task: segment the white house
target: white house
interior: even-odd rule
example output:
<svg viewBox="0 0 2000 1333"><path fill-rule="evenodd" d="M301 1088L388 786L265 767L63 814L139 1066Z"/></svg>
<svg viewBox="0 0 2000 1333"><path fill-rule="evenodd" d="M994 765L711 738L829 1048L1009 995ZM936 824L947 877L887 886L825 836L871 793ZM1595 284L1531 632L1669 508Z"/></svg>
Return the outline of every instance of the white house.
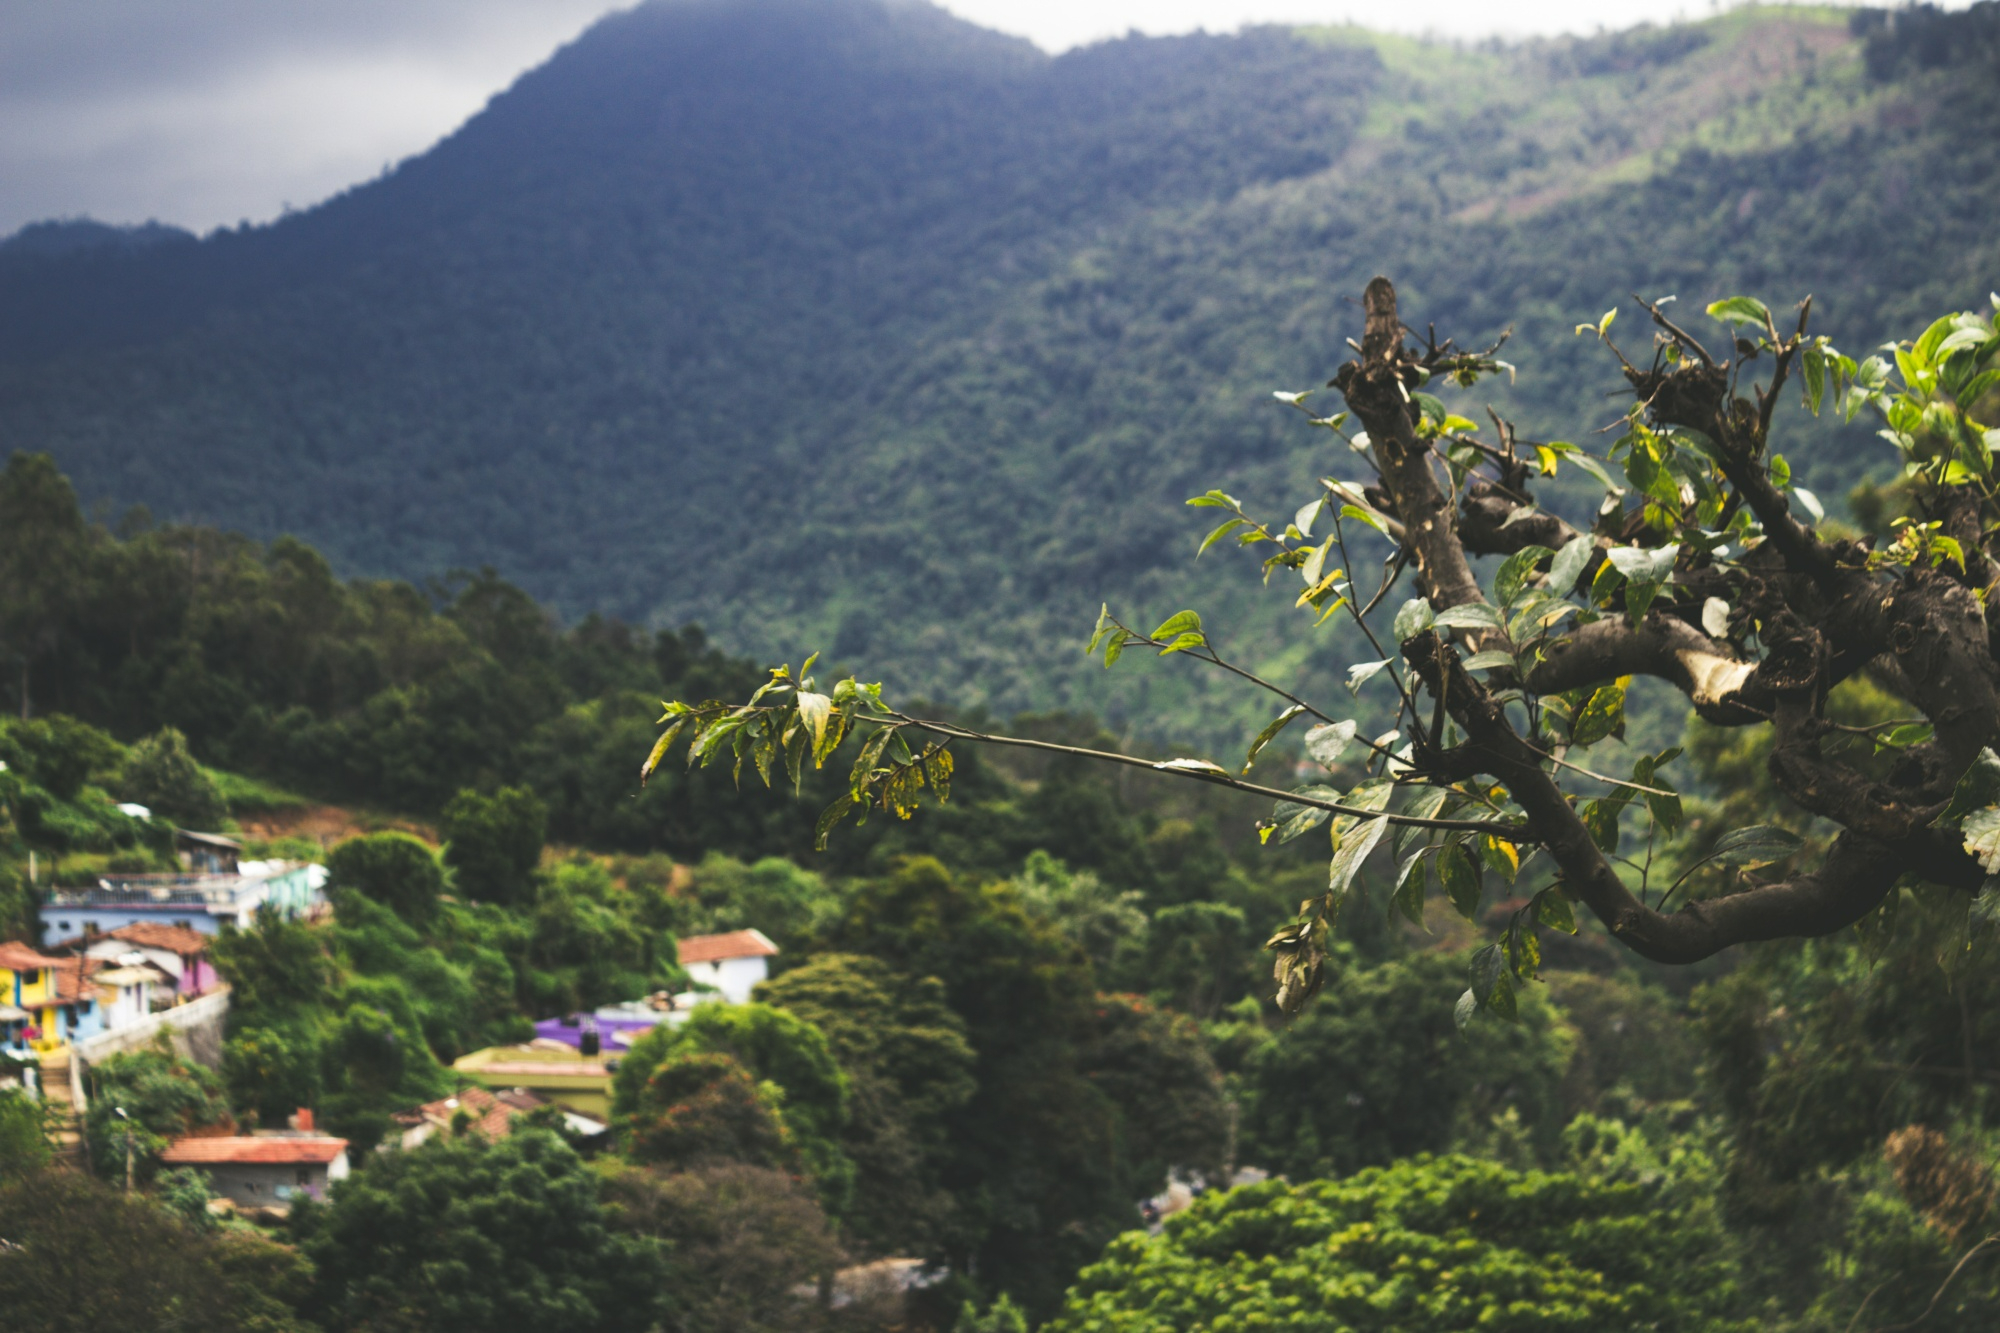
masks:
<svg viewBox="0 0 2000 1333"><path fill-rule="evenodd" d="M749 1002L754 986L768 978L768 958L779 953L778 947L759 930L745 929L721 934L687 937L678 942L679 963L697 985L714 988L727 1003L741 1004Z"/></svg>
<svg viewBox="0 0 2000 1333"><path fill-rule="evenodd" d="M167 980L157 970L140 960L126 962L120 961L124 964L93 974L90 979L99 989L106 1031L122 1029L151 1016L152 987Z"/></svg>

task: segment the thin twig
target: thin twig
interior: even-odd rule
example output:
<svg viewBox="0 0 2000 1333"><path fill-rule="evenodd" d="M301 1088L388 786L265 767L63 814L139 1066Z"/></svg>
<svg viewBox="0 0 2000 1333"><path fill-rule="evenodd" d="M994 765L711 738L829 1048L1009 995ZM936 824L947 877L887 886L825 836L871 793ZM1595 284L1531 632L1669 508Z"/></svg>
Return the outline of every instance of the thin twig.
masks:
<svg viewBox="0 0 2000 1333"><path fill-rule="evenodd" d="M1205 782L1254 795L1367 820L1385 818L1391 825L1483 833L1510 841L1523 841L1526 825L1503 821L1441 820L1370 810L1243 781L1219 769L1215 771L1163 767L1160 762L1123 754L1030 739L985 733L951 724L892 712L886 716L858 716L855 720L911 726L950 738L1091 758Z"/></svg>
<svg viewBox="0 0 2000 1333"><path fill-rule="evenodd" d="M2000 1234L1988 1236L1961 1257L1934 1294L1923 1312L1914 1319L1901 1324L1877 1327L1872 1333L1898 1333L1915 1327L1929 1317L1951 1283L1972 1259L1982 1251L2000 1242Z"/></svg>

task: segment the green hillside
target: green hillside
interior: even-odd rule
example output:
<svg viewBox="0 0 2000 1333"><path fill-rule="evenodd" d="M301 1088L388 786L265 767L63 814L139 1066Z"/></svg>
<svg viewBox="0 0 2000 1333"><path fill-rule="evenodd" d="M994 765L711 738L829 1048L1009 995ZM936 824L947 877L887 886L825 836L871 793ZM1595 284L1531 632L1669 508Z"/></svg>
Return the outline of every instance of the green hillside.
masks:
<svg viewBox="0 0 2000 1333"><path fill-rule="evenodd" d="M1994 3L1957 15L1746 8L1700 24L1581 40L1470 48L1326 28L1112 42L1052 58L918 4L873 0L659 0L605 20L427 154L320 207L264 228L111 247L34 231L0 249L0 448L49 449L90 500L313 541L346 572L414 577L487 564L572 617L593 609L654 625L701 621L729 650L778 657L820 648L897 688L1000 709L1078 703L1143 734L1184 730L1198 684L1165 670L1105 682L1074 653L1101 599L1162 616L1187 599L1196 530L1179 501L1214 484L1270 509L1343 464L1269 394L1324 381L1360 322L1352 300L1373 272L1395 274L1407 309L1467 343L1512 330L1520 383L1493 405L1541 438L1577 438L1601 424L1614 366L1570 330L1638 290L1695 304L1744 290L1784 303L1812 292L1820 328L1859 350L1985 295L2000 274L2000 96L1992 90ZM1191 584L1223 641L1274 670L1345 661L1270 605L1237 597L1250 573L1212 552ZM1859 428L1786 443L1814 486L1833 496L1885 459Z"/></svg>

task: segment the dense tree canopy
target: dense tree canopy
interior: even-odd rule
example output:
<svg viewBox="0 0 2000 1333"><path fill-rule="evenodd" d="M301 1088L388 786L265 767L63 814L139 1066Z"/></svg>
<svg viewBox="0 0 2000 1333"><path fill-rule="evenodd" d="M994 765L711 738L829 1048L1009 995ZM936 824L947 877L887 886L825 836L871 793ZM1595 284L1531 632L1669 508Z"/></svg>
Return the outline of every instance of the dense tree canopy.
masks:
<svg viewBox="0 0 2000 1333"><path fill-rule="evenodd" d="M1142 633L1104 609L1088 647L1111 665L1133 646L1186 657L1246 678L1289 703L1251 744L1245 767L1287 725L1304 720L1307 755L1335 775L1361 770L1359 784L1274 791L1202 758L1151 763L1156 771L1279 798L1262 836L1285 842L1332 820L1329 882L1273 940L1280 1007L1293 1011L1322 985L1328 937L1369 856L1385 843L1399 855L1393 902L1416 921L1433 877L1461 915L1478 917L1489 877L1514 886L1500 939L1475 954L1457 1016L1461 1028L1482 1007L1513 1018L1516 982L1539 974L1544 928L1572 933L1578 903L1635 953L1662 963L1690 963L1745 941L1829 934L1895 905L1889 890L1910 873L1966 908L2000 858L2000 679L1983 610L1996 562L1988 554L2000 341L1991 312L1947 315L1885 357L1857 361L1808 331L1809 298L1786 325L1753 297L1712 303L1718 353L1648 300L1648 346L1629 359L1612 337L1616 310L1585 326L1622 368L1634 400L1602 457L1569 442L1528 440L1495 414L1492 438L1445 402L1511 366L1405 325L1392 284L1379 277L1367 287L1365 336L1331 382L1348 407L1316 416L1309 391L1277 395L1345 445L1362 479L1327 478L1289 521L1261 521L1221 489L1189 501L1227 514L1202 543L1270 548L1263 573L1297 572L1298 606L1322 620L1343 614L1378 656L1347 671L1356 699L1389 698L1386 714L1343 718L1226 660L1192 609ZM820 817L820 841L849 814L913 814L922 790L948 795L956 744L990 741L1145 765L1131 756L1000 736L900 711L850 676L824 692L803 669L778 668L748 705L670 703L649 767L683 734L690 764L749 758L770 782L777 766L823 765L850 736L859 743L847 790ZM1686 810L1668 769L1681 747L1639 757L1626 778L1592 769L1592 747L1623 733L1627 685L1639 675L1676 687L1709 725L1770 729L1769 775L1786 798L1843 830L1810 870L1799 837L1777 824L1734 829L1690 855L1677 853ZM1798 395L1807 413L1879 411L1904 469L1893 499L1902 512L1878 535L1821 531L1822 506L1769 444L1778 407ZM1582 530L1536 504L1529 485L1568 466L1602 483L1603 502ZM1827 716L1832 689L1863 672L1902 715L1854 727ZM1791 873L1752 879L1749 869L1796 862ZM1472 560L1504 557L1482 586ZM1390 596L1407 571L1413 596Z"/></svg>

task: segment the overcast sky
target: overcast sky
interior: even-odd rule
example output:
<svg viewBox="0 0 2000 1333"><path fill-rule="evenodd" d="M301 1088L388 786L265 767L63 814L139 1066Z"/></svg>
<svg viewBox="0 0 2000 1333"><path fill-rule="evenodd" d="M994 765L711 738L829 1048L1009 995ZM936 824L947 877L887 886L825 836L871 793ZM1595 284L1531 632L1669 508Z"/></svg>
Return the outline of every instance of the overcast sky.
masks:
<svg viewBox="0 0 2000 1333"><path fill-rule="evenodd" d="M608 0L0 0L0 237L33 219L82 216L127 223L156 219L201 230L305 207L431 144L601 14L626 5ZM1345 21L1458 36L1576 32L1709 12L1707 0L1412 0L1391 7L1357 0L946 0L945 7L982 24L1029 37L1051 51L1126 32L1228 31L1250 21Z"/></svg>

